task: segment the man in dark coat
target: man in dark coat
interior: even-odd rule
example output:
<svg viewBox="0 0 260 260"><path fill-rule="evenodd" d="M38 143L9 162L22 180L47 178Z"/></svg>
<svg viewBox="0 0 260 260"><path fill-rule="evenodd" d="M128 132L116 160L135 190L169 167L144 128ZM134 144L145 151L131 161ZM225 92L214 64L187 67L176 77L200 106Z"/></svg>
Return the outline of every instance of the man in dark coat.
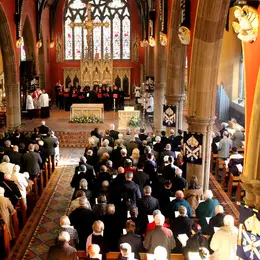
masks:
<svg viewBox="0 0 260 260"><path fill-rule="evenodd" d="M118 138L118 136L119 132L115 130L115 125L114 124L110 124L110 130L109 135L115 140L119 139Z"/></svg>
<svg viewBox="0 0 260 260"><path fill-rule="evenodd" d="M140 130L139 139L142 141L146 140L148 136L148 135L145 134L145 129L141 128Z"/></svg>
<svg viewBox="0 0 260 260"><path fill-rule="evenodd" d="M137 201L137 205L139 212L138 218L139 218L141 225L141 229L144 234L148 223L148 219L147 216L153 214L154 210L160 209L158 199L155 198L151 196L152 190L150 186L145 186L143 190L144 190L144 197L143 197Z"/></svg>
<svg viewBox="0 0 260 260"><path fill-rule="evenodd" d="M156 162L152 159L154 159L154 157L152 153L148 153L146 157L146 161L144 163L144 172L146 172L150 177L151 181L152 181L156 180L156 176L157 166Z"/></svg>
<svg viewBox="0 0 260 260"><path fill-rule="evenodd" d="M42 125L38 127L39 131L39 134L46 135L49 133L49 128L44 124L46 124L45 121L42 121L41 124Z"/></svg>
<svg viewBox="0 0 260 260"><path fill-rule="evenodd" d="M92 232L92 226L94 222L96 219L95 215L91 210L87 208L87 200L85 197L81 197L79 201L80 206L73 211L72 212L69 217L71 222L71 225L76 229L78 233L79 239L78 249L81 250L85 250L86 248L86 242L87 238Z"/></svg>
<svg viewBox="0 0 260 260"><path fill-rule="evenodd" d="M41 158L39 153L34 152L34 146L35 145L31 144L29 146L29 152L24 154L23 157L23 170L29 173L30 177L31 181L32 180L40 174L40 166L42 163L42 158Z"/></svg>
<svg viewBox="0 0 260 260"><path fill-rule="evenodd" d="M172 191L175 192L178 190L180 190L184 191L184 189L188 186L188 182L182 177L182 171L181 169L177 167L175 170L175 176L172 181Z"/></svg>
<svg viewBox="0 0 260 260"><path fill-rule="evenodd" d="M149 184L149 180L150 178L148 174L143 171L144 167L145 166L141 163L138 163L137 168L137 170L135 174L134 175L133 181L138 185L139 185L140 190L141 190L142 195L143 194L143 190L144 186L148 185Z"/></svg>
<svg viewBox="0 0 260 260"><path fill-rule="evenodd" d="M58 141L57 137L54 136L54 132L52 130L50 134L49 134L44 138L43 139L44 144L43 147L43 154L44 158L48 158L49 156L51 157L52 167L52 171L54 171L55 166L54 159L55 153L55 149L58 145Z"/></svg>
<svg viewBox="0 0 260 260"><path fill-rule="evenodd" d="M216 215L210 218L206 234L209 235L213 235L215 233L214 228L215 227L220 227L224 226L224 222L223 220L225 216L223 206L219 205L218 204L215 208L215 213Z"/></svg>
<svg viewBox="0 0 260 260"><path fill-rule="evenodd" d="M173 164L174 162L174 158L172 156L168 156L168 158L167 165L165 165L162 171L162 174L165 179L166 180L170 180L172 181L175 177L175 171L177 167ZM166 158L167 160L167 155Z"/></svg>
<svg viewBox="0 0 260 260"><path fill-rule="evenodd" d="M187 211L186 207L182 206L181 205L178 209L179 215L178 217L172 220L170 220L170 227L174 235L176 242L176 248L174 249L174 253L181 253L182 251L182 245L178 239L177 238L179 234L185 234L189 237L190 237L191 229L192 223L193 225L193 220L188 217L187 215Z"/></svg>
<svg viewBox="0 0 260 260"><path fill-rule="evenodd" d="M8 157L9 155L10 161L10 163L14 163L13 164L21 166L22 162L22 158L23 156L20 152L19 154L19 150L18 146L14 145L13 147L13 151L9 152Z"/></svg>
<svg viewBox="0 0 260 260"><path fill-rule="evenodd" d="M55 260L59 259L66 260L76 260L78 259L77 254L77 250L73 247L69 245L70 237L69 233L65 231L62 231L59 236L58 238L58 242L57 244L50 247L47 257L47 260Z"/></svg>

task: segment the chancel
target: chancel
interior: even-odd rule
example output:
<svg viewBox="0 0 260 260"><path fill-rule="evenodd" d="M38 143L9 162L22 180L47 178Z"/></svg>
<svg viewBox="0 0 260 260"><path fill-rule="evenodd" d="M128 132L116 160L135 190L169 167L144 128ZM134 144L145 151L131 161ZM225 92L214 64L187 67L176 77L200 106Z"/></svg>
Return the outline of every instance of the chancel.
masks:
<svg viewBox="0 0 260 260"><path fill-rule="evenodd" d="M6 259L104 259L151 259L166 260L207 259L226 260L259 258L260 224L260 168L259 130L260 120L260 80L259 1L221 0L31 0L0 0L0 11L0 255Z"/></svg>

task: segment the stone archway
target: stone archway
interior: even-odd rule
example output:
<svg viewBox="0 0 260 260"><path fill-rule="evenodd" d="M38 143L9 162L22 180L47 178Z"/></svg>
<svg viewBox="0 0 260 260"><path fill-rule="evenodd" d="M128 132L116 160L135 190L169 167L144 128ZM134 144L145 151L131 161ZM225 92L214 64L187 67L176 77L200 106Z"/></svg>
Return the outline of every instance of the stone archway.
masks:
<svg viewBox="0 0 260 260"><path fill-rule="evenodd" d="M7 120L6 124L7 128L13 128L21 124L20 98L20 88L18 83L17 85L17 76L15 55L14 46L10 29L5 12L1 4L0 5L0 44L2 52L5 84L6 92L6 116Z"/></svg>
<svg viewBox="0 0 260 260"><path fill-rule="evenodd" d="M43 38L42 32L41 30L41 34L40 38L42 42L42 46L39 48L38 55L39 73L39 85L41 89L45 89L46 85L45 87L45 67L44 54L44 50L45 46Z"/></svg>
<svg viewBox="0 0 260 260"><path fill-rule="evenodd" d="M26 60L28 61L32 61L33 63L33 74L36 74L36 66L35 43L36 43L34 38L32 28L29 17L27 16L26 16L24 24L22 31L22 36L24 41L26 56Z"/></svg>

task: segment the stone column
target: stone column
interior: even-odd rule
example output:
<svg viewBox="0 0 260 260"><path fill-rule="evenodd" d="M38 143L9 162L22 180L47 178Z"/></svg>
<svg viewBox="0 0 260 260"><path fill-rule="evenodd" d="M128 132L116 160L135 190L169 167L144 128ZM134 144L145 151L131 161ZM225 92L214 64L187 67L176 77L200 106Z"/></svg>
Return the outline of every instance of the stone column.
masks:
<svg viewBox="0 0 260 260"><path fill-rule="evenodd" d="M149 47L145 47L147 48L148 56L149 57L148 60L148 69L147 73L148 72L147 76L155 76L155 68L154 64L155 52L155 47L147 46Z"/></svg>
<svg viewBox="0 0 260 260"><path fill-rule="evenodd" d="M14 128L17 126L21 125L21 117L20 98L20 88L19 84L5 84L6 92L6 116L7 120L6 125L7 128Z"/></svg>
<svg viewBox="0 0 260 260"><path fill-rule="evenodd" d="M39 85L41 89L45 89L45 74L39 74Z"/></svg>
<svg viewBox="0 0 260 260"><path fill-rule="evenodd" d="M246 191L244 200L248 206L254 206L258 209L260 209L260 149L259 129L260 121L260 105L259 107L260 101L260 72L259 70L255 91L254 101L253 103L251 119L250 123L248 139L246 150L246 157L244 170L241 176L242 186Z"/></svg>
<svg viewBox="0 0 260 260"><path fill-rule="evenodd" d="M145 66L144 64L145 70L145 77L147 76L149 75L149 54L148 47L144 47L145 56L145 60L144 62ZM145 80L145 79L144 77L144 82Z"/></svg>
<svg viewBox="0 0 260 260"><path fill-rule="evenodd" d="M167 76L166 93L165 97L166 99L167 105L172 105L176 106L176 130L182 129L183 111L183 104L184 96L185 88L184 90L185 78L185 73L186 51L186 46L181 43L178 36L178 31L181 18L180 0L174 0L173 3L171 17L171 22L169 27L168 38L168 49L167 72Z"/></svg>
<svg viewBox="0 0 260 260"><path fill-rule="evenodd" d="M190 75L188 94L188 117L187 119L189 131L203 134L202 165L187 164L187 176L188 181L192 175L196 175L198 177L200 185L206 190L209 186L210 156L211 149L212 125L214 123L217 79L220 55L224 30L223 29L225 24L229 6L228 1L224 0L200 0L198 4L195 26L193 36L194 36L193 40Z"/></svg>

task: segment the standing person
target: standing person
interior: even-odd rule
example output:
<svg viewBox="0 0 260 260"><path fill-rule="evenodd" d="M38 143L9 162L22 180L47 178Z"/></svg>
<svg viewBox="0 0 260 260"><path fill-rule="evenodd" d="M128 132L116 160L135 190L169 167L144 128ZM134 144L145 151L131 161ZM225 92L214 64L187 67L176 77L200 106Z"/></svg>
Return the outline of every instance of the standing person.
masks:
<svg viewBox="0 0 260 260"><path fill-rule="evenodd" d="M28 94L26 98L26 109L28 112L28 117L29 119L33 119L34 117L34 105L32 96L32 92L28 93Z"/></svg>
<svg viewBox="0 0 260 260"><path fill-rule="evenodd" d="M122 87L120 87L119 90L119 109L122 110L124 109L124 91Z"/></svg>
<svg viewBox="0 0 260 260"><path fill-rule="evenodd" d="M148 253L153 253L155 248L158 246L160 246L164 247L167 251L168 255L168 259L170 259L171 250L175 249L176 244L172 231L169 229L164 227L165 217L161 214L159 214L154 217L154 220L156 225L155 229L152 230L147 233L145 237L144 244L144 248L148 250Z"/></svg>
<svg viewBox="0 0 260 260"><path fill-rule="evenodd" d="M85 92L86 92L84 87L80 86L78 88L78 103L86 103L84 102L85 96Z"/></svg>
<svg viewBox="0 0 260 260"><path fill-rule="evenodd" d="M149 93L146 107L146 111L148 122L151 119L152 122L153 120L152 117L153 119L154 107L154 98L152 94L153 93Z"/></svg>
<svg viewBox="0 0 260 260"><path fill-rule="evenodd" d="M71 95L71 103L73 104L78 103L78 89L77 91L76 87L73 87Z"/></svg>
<svg viewBox="0 0 260 260"><path fill-rule="evenodd" d="M141 100L141 87L137 85L135 85L134 90L135 101L136 105L139 105L141 102L140 98Z"/></svg>
<svg viewBox="0 0 260 260"><path fill-rule="evenodd" d="M236 259L237 243L238 230L234 225L234 218L230 215L226 215L224 218L224 226L219 229L213 236L210 245L211 248L214 252L213 257L214 255L214 259L218 260L229 259L231 260Z"/></svg>
<svg viewBox="0 0 260 260"><path fill-rule="evenodd" d="M60 80L56 83L55 87L55 91L56 105L57 109L59 106L59 95L60 87L62 87L60 81Z"/></svg>
<svg viewBox="0 0 260 260"><path fill-rule="evenodd" d="M223 137L220 141L218 147L218 157L222 159L222 160L226 160L230 155L230 150L232 147L232 142L229 137L229 133L226 131L223 132Z"/></svg>
<svg viewBox="0 0 260 260"><path fill-rule="evenodd" d="M100 87L98 88L97 97L98 103L101 103L102 105L103 101L103 97L102 88Z"/></svg>
<svg viewBox="0 0 260 260"><path fill-rule="evenodd" d="M69 83L68 87L65 88L63 92L64 101L64 105L65 111L70 111L70 91L71 83Z"/></svg>
<svg viewBox="0 0 260 260"><path fill-rule="evenodd" d="M110 100L109 87L106 87L103 92L103 96L104 106L105 111L109 111L110 110L109 108L110 104Z"/></svg>
<svg viewBox="0 0 260 260"><path fill-rule="evenodd" d="M41 118L48 118L49 116L49 95L44 91L46 90L42 90L42 93L39 98L39 104L41 108Z"/></svg>
<svg viewBox="0 0 260 260"><path fill-rule="evenodd" d="M23 159L23 167L24 171L29 172L30 178L32 180L40 174L40 165L42 164L42 160L39 153L34 152L34 149L36 147L32 144L30 144L28 150L29 148L29 152L24 154Z"/></svg>
<svg viewBox="0 0 260 260"><path fill-rule="evenodd" d="M57 95L58 101L58 108L60 109L64 109L64 94L63 87L61 84L59 87L58 97Z"/></svg>
<svg viewBox="0 0 260 260"><path fill-rule="evenodd" d="M32 95L33 100L34 104L35 113L36 117L40 116L40 107L39 98L42 93L42 92L39 86L38 85Z"/></svg>

